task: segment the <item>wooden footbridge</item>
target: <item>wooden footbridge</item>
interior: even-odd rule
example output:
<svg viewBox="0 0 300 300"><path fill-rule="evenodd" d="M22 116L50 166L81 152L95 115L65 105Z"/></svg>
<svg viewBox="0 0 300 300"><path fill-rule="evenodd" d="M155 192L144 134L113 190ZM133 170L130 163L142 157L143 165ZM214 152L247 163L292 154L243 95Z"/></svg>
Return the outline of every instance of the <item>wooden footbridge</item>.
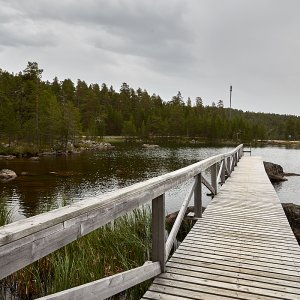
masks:
<svg viewBox="0 0 300 300"><path fill-rule="evenodd" d="M45 297L39 299L104 299L146 280L156 277L142 299L289 299L300 299L300 251L277 196L265 172L261 158L257 157L243 157L243 146L241 145L231 152L215 156L174 172L166 174L102 196L84 201L50 212L4 226L0 230L0 279L20 269L143 204L152 201L152 260L137 268ZM165 232L165 201L164 194L170 189L193 178L192 187L184 200L179 214L167 239ZM196 224L173 255L169 256L179 228L191 198L194 198ZM208 188L214 197L202 216L202 185ZM209 167L211 175L210 181L205 178L204 173Z"/></svg>

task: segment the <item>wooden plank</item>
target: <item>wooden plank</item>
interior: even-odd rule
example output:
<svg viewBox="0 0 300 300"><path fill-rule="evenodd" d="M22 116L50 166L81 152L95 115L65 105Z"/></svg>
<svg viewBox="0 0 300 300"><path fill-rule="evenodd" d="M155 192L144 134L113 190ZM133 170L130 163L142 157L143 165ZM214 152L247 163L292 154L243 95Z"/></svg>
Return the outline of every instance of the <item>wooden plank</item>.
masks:
<svg viewBox="0 0 300 300"><path fill-rule="evenodd" d="M254 262L258 264L267 265L275 265L279 268L289 269L294 270L295 266L300 268L300 264L295 261L291 260L275 259L271 257L264 257L256 253L251 255L245 251L237 251L235 252L230 249L226 251L209 247L201 246L203 247L193 247L190 245L182 244L180 250L195 256L210 255L215 255L217 254L221 256L227 257L231 259L235 259L234 258L247 261L249 263ZM177 253L183 253L182 251Z"/></svg>
<svg viewBox="0 0 300 300"><path fill-rule="evenodd" d="M274 297L263 296L255 294L249 292L245 292L228 289L222 287L210 285L206 285L204 281L202 284L192 283L185 281L184 282L176 280L172 280L168 278L164 278L165 273L159 277L155 279L154 284L156 286L161 285L165 287L165 291L167 292L167 286L170 294L174 288L178 288L182 289L185 294L193 299L201 299L202 293L208 293L212 294L211 299L215 299L216 296L236 298L254 300L252 299L263 300L274 300ZM192 282L194 278L190 278Z"/></svg>
<svg viewBox="0 0 300 300"><path fill-rule="evenodd" d="M231 164L230 169L231 167L231 172L233 172L235 168L235 160L234 155L232 155L231 160Z"/></svg>
<svg viewBox="0 0 300 300"><path fill-rule="evenodd" d="M222 161L221 175L220 180L221 178L221 184L224 184L226 179L225 176L225 174L226 162L224 158Z"/></svg>
<svg viewBox="0 0 300 300"><path fill-rule="evenodd" d="M226 167L228 177L232 176L231 175L232 170L231 167L231 158L229 157L227 157L226 161L227 159L227 169Z"/></svg>
<svg viewBox="0 0 300 300"><path fill-rule="evenodd" d="M231 234L243 235L245 233L250 236L252 237L254 236L263 239L264 241L268 240L275 241L276 238L280 238L282 242L290 242L295 243L295 240L290 231L278 233L278 232L267 230L264 228L256 229L252 229L245 227L244 228L241 234L241 226L231 226L230 228L226 226L223 226L220 224L213 226L209 224L201 224L199 227L198 224L197 224L193 232L195 232L198 228L199 232L208 230L212 228L213 228L215 232L220 232L223 234L231 233ZM288 233L289 235L288 236L283 233Z"/></svg>
<svg viewBox="0 0 300 300"><path fill-rule="evenodd" d="M185 214L190 201L196 187L198 186L197 177L196 177L189 193L183 202L183 203L174 223L167 240L166 245L166 259L167 259L169 255L175 240ZM164 219L163 222L165 222ZM163 227L165 230L164 226Z"/></svg>
<svg viewBox="0 0 300 300"><path fill-rule="evenodd" d="M166 255L165 238L165 196L164 194L152 200L152 261L157 261L160 263L161 271L164 272L165 270Z"/></svg>
<svg viewBox="0 0 300 300"><path fill-rule="evenodd" d="M238 274L244 274L258 276L263 278L267 278L286 281L286 286L294 286L294 283L300 284L300 278L296 276L293 276L285 274L277 273L273 273L272 270L266 270L250 268L245 267L238 264L231 264L225 263L218 261L213 261L206 259L201 259L195 260L184 257L179 256L178 257L172 256L169 262L181 263L187 266L191 266L204 267L208 269L215 269L227 271L234 272Z"/></svg>
<svg viewBox="0 0 300 300"><path fill-rule="evenodd" d="M213 268L209 268L205 266L200 266L188 265L183 263L173 262L168 262L167 268L167 272L173 273L176 272L182 272L184 273L189 272L193 272L192 276L196 277L200 277L209 275L214 276L215 280L231 280L231 278L236 278L241 282L246 284L255 285L262 287L266 284L269 289L298 294L300 293L300 283L287 281L287 280L276 279L243 273L238 272L238 269L234 271L232 270L225 270Z"/></svg>
<svg viewBox="0 0 300 300"><path fill-rule="evenodd" d="M183 289L181 286L178 288L174 286L170 287L166 285L159 283L161 284L156 284L152 285L150 289L145 295L146 299L160 299L167 300L178 299L175 297L179 297L179 299L190 299L213 300L219 300L234 299L238 299L235 297L221 296L204 291L199 292L195 292L187 289Z"/></svg>
<svg viewBox="0 0 300 300"><path fill-rule="evenodd" d="M275 235L271 236L266 234L257 233L249 232L245 231L245 234L254 241L256 242L267 243L271 246L274 245L278 245L280 244L285 245L296 246L295 241L287 237ZM215 229L215 230L211 229L211 233L213 234L213 233L228 237L233 238L235 237L241 239L239 240L244 240L248 238L242 233L238 231L222 230ZM205 228L200 228L199 230L199 234L201 234L201 232L205 232ZM275 241L276 237L277 239L279 238L281 240Z"/></svg>
<svg viewBox="0 0 300 300"><path fill-rule="evenodd" d="M274 261L278 261L279 263L295 265L300 267L300 261L299 256L295 258L290 256L291 251L270 253L270 251L264 251L264 252L257 250L252 250L248 248L231 245L231 246L218 245L210 243L205 243L186 243L182 244L180 248L186 250L191 249L191 251L201 252L201 250L222 253L226 254L227 253L234 255L245 256L249 256L249 259L255 257L259 260L266 260L271 262Z"/></svg>
<svg viewBox="0 0 300 300"><path fill-rule="evenodd" d="M213 164L210 168L211 172L211 185L213 188L215 192L214 194L216 195L218 192L217 174L217 164Z"/></svg>
<svg viewBox="0 0 300 300"><path fill-rule="evenodd" d="M242 244L246 243L247 245L251 244L252 245L264 247L266 249L274 249L274 247L278 248L279 249L292 249L295 251L299 250L298 249L297 245L294 243L289 243L278 241L277 243L272 241L273 240L264 240L256 238L252 236L252 242L248 242L250 241L245 237L239 234L234 234L218 232L214 232L213 231L211 235L206 235L204 231L202 234L204 238L204 234L208 238L212 237L212 238L224 240L231 240L233 244L234 243L238 244ZM195 240L196 241L201 241L201 237L194 235L190 240L190 236L187 238L191 241Z"/></svg>
<svg viewBox="0 0 300 300"><path fill-rule="evenodd" d="M197 253L190 251L192 250L186 251L183 249L178 249L174 255L175 256L181 255L181 257L188 257L194 260L202 259L221 261L219 262L235 265L240 265L245 266L249 268L265 270L272 270L272 272L277 273L287 274L293 276L299 276L300 278L299 270L297 270L297 266L292 266L272 263L270 262L261 261L253 259L252 260L248 259L244 259L241 257L236 257L227 255L223 255L220 253L210 253L203 251Z"/></svg>
<svg viewBox="0 0 300 300"><path fill-rule="evenodd" d="M238 292L243 299L259 299L259 297L270 297L282 299L289 299L293 300L298 296L293 293L283 292L265 288L257 287L250 285L243 285L238 278L231 280L231 282L226 282L219 280L213 280L211 275L204 278L198 276L196 277L189 273L189 276L181 274L169 273L161 274L160 278L174 281L175 286L178 282L182 283L186 283L195 285L195 290L197 290L197 286L200 285L202 289L202 285L208 286L214 288L219 288L223 289L223 294L225 290L229 294L229 290L233 292ZM156 284L159 280L155 280ZM230 296L234 296L234 294L230 294Z"/></svg>
<svg viewBox="0 0 300 300"><path fill-rule="evenodd" d="M209 182L202 176L201 178L201 182L206 186L211 193L215 195L216 191L215 190Z"/></svg>
<svg viewBox="0 0 300 300"><path fill-rule="evenodd" d="M194 190L194 214L196 218L201 218L202 216L202 175L201 173L196 176L197 183L196 181L196 186Z"/></svg>
<svg viewBox="0 0 300 300"><path fill-rule="evenodd" d="M280 231L281 229L286 230L291 230L289 223L287 222L281 223L283 222L267 222L267 220L263 219L258 219L254 222L253 218L247 218L249 217L245 216L242 218L234 218L230 216L229 216L222 218L217 217L212 215L206 214L205 220L203 221L202 220L197 222L197 226L201 226L201 223L204 222L206 224L225 224L228 226L233 226L231 225L240 226L246 226L250 228L261 228L262 224L264 228L274 229L272 230Z"/></svg>
<svg viewBox="0 0 300 300"><path fill-rule="evenodd" d="M186 290L181 283L178 287L173 285L168 285L169 282L164 280L160 280L157 284L153 284L150 289L150 292L158 294L160 294L160 298L157 299L173 299L171 298L165 298L165 294L168 297L176 295L177 296L182 297L185 299L190 299L213 300L220 300L233 299L237 299L236 297L232 297L221 295L216 294L214 290L210 291L209 292L207 288L202 289L201 287L201 292L199 291L194 291L189 289L188 285Z"/></svg>
<svg viewBox="0 0 300 300"><path fill-rule="evenodd" d="M230 220L220 220L216 224L216 220L211 221L206 219L202 222L197 222L197 223L194 228L195 231L197 227L198 228L202 228L204 226L213 226L214 224L219 228L241 228L255 231L263 232L267 230L270 232L270 230L276 232L277 234L281 232L290 234L292 231L289 225L290 224L283 224L281 229L278 223L278 226L270 224L263 224L267 226L261 226L261 224L257 224L256 222L251 224L240 221L241 222L237 222Z"/></svg>
<svg viewBox="0 0 300 300"><path fill-rule="evenodd" d="M171 295L166 294L152 291L147 291L143 298L140 299L145 299L162 300L175 300L190 299L188 298L179 296Z"/></svg>
<svg viewBox="0 0 300 300"><path fill-rule="evenodd" d="M270 245L268 244L263 244L255 242L256 243L246 240L248 239L240 239L236 237L231 237L229 240L226 236L214 235L216 236L210 235L205 234L207 233L201 233L202 239L196 236L194 237L189 236L185 239L191 243L200 242L206 238L213 242L217 243L221 245L225 243L226 244L230 240L232 246L233 242L236 246L238 246L246 248L258 249L270 251ZM288 251L295 257L299 257L298 249L296 245L291 247L285 244L279 244L281 245L276 244L276 249L275 249L273 244L272 250L273 248L273 252L284 251Z"/></svg>
<svg viewBox="0 0 300 300"><path fill-rule="evenodd" d="M79 300L84 299L89 300L96 299L105 299L110 297L125 290L138 284L144 281L152 278L156 276L161 273L160 264L157 262L148 262L140 267L127 271L111 276L76 287L60 292L40 298L40 300Z"/></svg>
<svg viewBox="0 0 300 300"><path fill-rule="evenodd" d="M217 182L217 184L220 182L222 174L223 166L223 160L222 160L220 165L219 168L219 169L216 182Z"/></svg>
<svg viewBox="0 0 300 300"><path fill-rule="evenodd" d="M262 257L278 260L289 261L300 263L300 254L292 255L291 251L274 251L270 252L269 248L265 249L258 248L238 245L233 244L229 243L215 243L209 240L206 241L202 240L201 242L189 241L185 240L184 246L194 246L200 248L205 248L207 247L215 249L217 251L230 251L234 253L248 254L253 255L258 255Z"/></svg>

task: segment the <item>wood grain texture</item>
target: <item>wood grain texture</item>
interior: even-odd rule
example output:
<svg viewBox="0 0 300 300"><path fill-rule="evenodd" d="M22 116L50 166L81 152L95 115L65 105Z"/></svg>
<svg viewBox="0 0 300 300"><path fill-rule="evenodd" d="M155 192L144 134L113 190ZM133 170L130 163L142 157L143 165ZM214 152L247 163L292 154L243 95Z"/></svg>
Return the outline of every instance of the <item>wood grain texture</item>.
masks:
<svg viewBox="0 0 300 300"><path fill-rule="evenodd" d="M165 270L166 255L165 234L165 196L164 194L152 200L152 261L157 261L160 263L161 271L164 272Z"/></svg>
<svg viewBox="0 0 300 300"><path fill-rule="evenodd" d="M227 153L214 156L181 169L121 189L82 201L42 214L23 220L18 221L7 225L0 228L0 279L4 278L16 271L53 252L102 226L163 194L167 191L196 176L206 169L239 151L243 145L241 145Z"/></svg>
<svg viewBox="0 0 300 300"><path fill-rule="evenodd" d="M198 180L197 176L190 190L182 204L172 228L169 234L166 244L166 259L167 259L169 255L176 237L181 225L182 221L184 218L187 208L195 190L195 188L198 184Z"/></svg>
<svg viewBox="0 0 300 300"><path fill-rule="evenodd" d="M203 214L202 218L198 220L190 232L166 264L166 272L158 276L153 283L148 292L144 295L145 299L177 299L228 299L300 299L300 249L287 220L277 195L265 172L262 159L258 157L242 157L242 152L227 158L224 167L227 173L232 172L226 182L220 189Z"/></svg>
<svg viewBox="0 0 300 300"><path fill-rule="evenodd" d="M40 298L40 300L79 300L86 299L91 300L106 299L129 288L153 277L161 273L160 264L157 262L148 262L140 267L111 276L89 283L57 293Z"/></svg>

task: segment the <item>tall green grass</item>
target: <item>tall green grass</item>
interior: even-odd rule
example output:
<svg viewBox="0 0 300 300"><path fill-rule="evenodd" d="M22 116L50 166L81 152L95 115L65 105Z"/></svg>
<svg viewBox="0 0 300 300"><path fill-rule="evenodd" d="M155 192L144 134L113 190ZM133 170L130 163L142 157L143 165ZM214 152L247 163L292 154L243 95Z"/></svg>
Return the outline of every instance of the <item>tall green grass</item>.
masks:
<svg viewBox="0 0 300 300"><path fill-rule="evenodd" d="M0 199L0 226L4 226L6 224L10 223L12 219L12 210L8 207L7 203L7 199L8 200L6 196L1 196ZM6 285L6 281L4 280L0 280L0 299L9 299L10 293L7 294L8 287Z"/></svg>
<svg viewBox="0 0 300 300"><path fill-rule="evenodd" d="M148 206L136 210L98 229L76 241L45 257L25 268L9 276L0 282L0 299L21 299L28 300L33 299L81 285L108 276L143 265L146 261L150 260L151 255L150 251L152 243L151 230L151 210ZM126 291L126 299L140 299L149 286L150 282L149 280ZM5 203L5 198L0 203L0 216L2 225L10 221L11 213ZM194 224L190 221L184 221L178 236L181 241ZM169 231L172 225L167 222L166 227ZM114 299L118 299L117 295Z"/></svg>
<svg viewBox="0 0 300 300"><path fill-rule="evenodd" d="M122 217L107 225L72 243L46 257L19 271L3 280L2 284L9 288L15 299L32 299L63 290L86 283L130 269L143 265L145 261L150 260L151 238L151 211L148 207L135 210L131 213ZM139 299L143 294L148 286L149 282L145 282L127 291L126 292L126 299Z"/></svg>
<svg viewBox="0 0 300 300"><path fill-rule="evenodd" d="M2 196L1 198L0 196L0 226L2 226L6 224L11 222L12 212L12 210L8 208L7 204L8 200L6 196Z"/></svg>

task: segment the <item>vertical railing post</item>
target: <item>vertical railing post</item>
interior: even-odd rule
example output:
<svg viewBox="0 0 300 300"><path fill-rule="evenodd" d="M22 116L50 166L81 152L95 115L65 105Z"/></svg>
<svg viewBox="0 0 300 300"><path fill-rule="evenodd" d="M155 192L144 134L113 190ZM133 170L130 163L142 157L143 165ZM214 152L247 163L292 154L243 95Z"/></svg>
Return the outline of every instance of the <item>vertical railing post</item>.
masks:
<svg viewBox="0 0 300 300"><path fill-rule="evenodd" d="M225 159L223 159L223 163L221 173L221 184L224 184L225 182L225 163L226 163Z"/></svg>
<svg viewBox="0 0 300 300"><path fill-rule="evenodd" d="M215 193L216 195L218 191L217 190L218 185L217 182L217 165L216 163L212 165L211 168L211 183L212 187L215 189Z"/></svg>
<svg viewBox="0 0 300 300"><path fill-rule="evenodd" d="M235 163L235 155L232 155L232 167L231 172L234 171Z"/></svg>
<svg viewBox="0 0 300 300"><path fill-rule="evenodd" d="M165 257L166 253L165 240L165 195L163 194L152 200L152 260L153 262L157 261L160 262L161 268L161 272L165 272Z"/></svg>
<svg viewBox="0 0 300 300"><path fill-rule="evenodd" d="M195 175L196 184L194 192L194 216L197 218L202 218L202 177L201 173L196 176Z"/></svg>
<svg viewBox="0 0 300 300"><path fill-rule="evenodd" d="M228 175L227 173L228 177L230 177L231 171L231 161L230 157L231 156L227 157L227 165Z"/></svg>
<svg viewBox="0 0 300 300"><path fill-rule="evenodd" d="M234 165L237 166L238 160L238 156L236 151L234 154Z"/></svg>

